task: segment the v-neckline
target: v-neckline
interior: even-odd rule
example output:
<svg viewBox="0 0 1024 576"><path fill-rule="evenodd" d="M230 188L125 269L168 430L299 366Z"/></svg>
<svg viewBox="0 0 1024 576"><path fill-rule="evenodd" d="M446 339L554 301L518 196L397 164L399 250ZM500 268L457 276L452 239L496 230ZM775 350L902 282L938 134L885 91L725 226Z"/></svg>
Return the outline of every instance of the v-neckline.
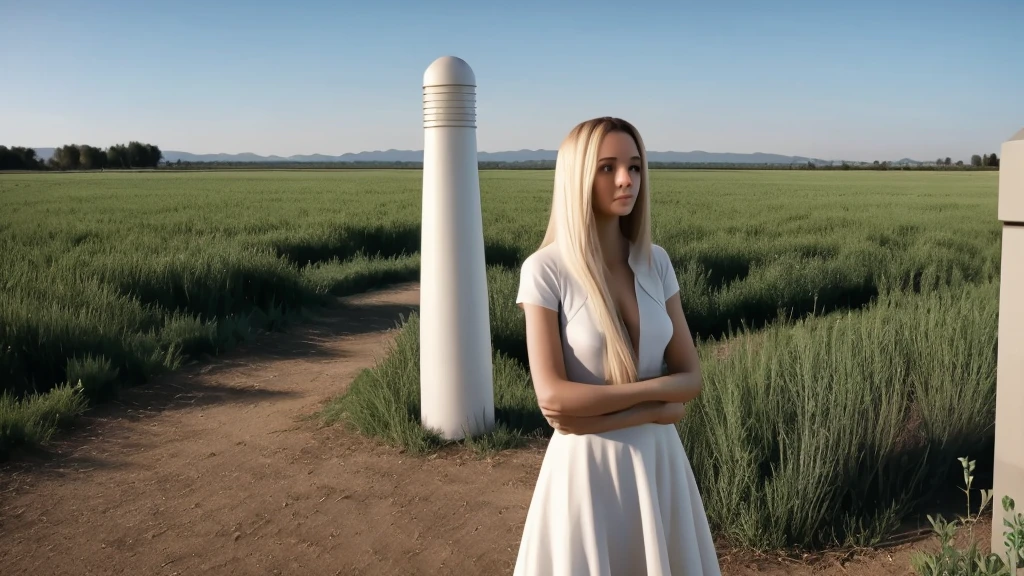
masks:
<svg viewBox="0 0 1024 576"><path fill-rule="evenodd" d="M640 301L640 288L638 276L635 270L632 269L632 265L629 266L633 276L633 293L636 304L637 320L636 349L633 350L636 357L637 368L639 371L639 364L642 357L643 337L643 318L642 307Z"/></svg>
<svg viewBox="0 0 1024 576"><path fill-rule="evenodd" d="M636 299L638 324L637 348L633 350L637 357L637 369L641 371L644 347L644 308L641 302L642 294L646 294L655 303L659 303L663 306L664 302L658 298L662 290L654 272L653 263L650 259L654 255L649 253L647 261L642 261L639 243L632 241L628 241L629 250L628 265L633 274L633 292Z"/></svg>
<svg viewBox="0 0 1024 576"><path fill-rule="evenodd" d="M632 290L636 306L637 320L636 349L632 345L632 340L630 337L630 347L636 357L637 369L639 370L640 359L642 358L643 342L643 317L642 308L640 300L640 293L642 286L640 280L640 276L634 265L634 258L635 244L631 241L627 241L628 245L628 251L627 266L632 276ZM628 326L626 332L629 337Z"/></svg>

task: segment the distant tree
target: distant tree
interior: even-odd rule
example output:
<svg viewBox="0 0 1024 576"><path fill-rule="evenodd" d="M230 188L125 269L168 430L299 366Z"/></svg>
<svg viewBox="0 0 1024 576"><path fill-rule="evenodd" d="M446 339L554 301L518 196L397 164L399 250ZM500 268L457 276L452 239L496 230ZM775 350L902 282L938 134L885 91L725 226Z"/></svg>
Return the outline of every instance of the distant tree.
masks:
<svg viewBox="0 0 1024 576"><path fill-rule="evenodd" d="M128 152L129 164L132 167L142 167L147 164L148 156L148 151L142 143L135 141L130 141L127 148Z"/></svg>
<svg viewBox="0 0 1024 576"><path fill-rule="evenodd" d="M944 161L944 163L946 166L950 166L952 162L950 157L946 157Z"/></svg>
<svg viewBox="0 0 1024 576"><path fill-rule="evenodd" d="M955 165L959 167L960 167L964 166L964 162L962 160L958 160Z"/></svg>
<svg viewBox="0 0 1024 576"><path fill-rule="evenodd" d="M84 170L92 170L104 168L107 162L107 155L102 149L87 145L79 145L79 160L80 168Z"/></svg>
<svg viewBox="0 0 1024 576"><path fill-rule="evenodd" d="M107 150L107 167L129 168L130 166L127 147L123 145L119 144L110 146Z"/></svg>
<svg viewBox="0 0 1024 576"><path fill-rule="evenodd" d="M982 157L976 154L974 154L971 158L971 166L978 167L982 166Z"/></svg>
<svg viewBox="0 0 1024 576"><path fill-rule="evenodd" d="M59 170L78 170L81 166L81 160L80 147L75 144L68 144L55 149L49 161L50 166Z"/></svg>
<svg viewBox="0 0 1024 576"><path fill-rule="evenodd" d="M127 149L129 164L132 167L156 167L163 155L157 146L149 144L145 144L137 141L131 141L128 145Z"/></svg>
<svg viewBox="0 0 1024 576"><path fill-rule="evenodd" d="M149 153L149 158L151 163L153 167L157 166L163 158L162 152L158 146L149 144L147 146Z"/></svg>
<svg viewBox="0 0 1024 576"><path fill-rule="evenodd" d="M0 145L0 170L40 170L46 167L36 156L36 152L33 148L19 147L15 146L10 148Z"/></svg>
<svg viewBox="0 0 1024 576"><path fill-rule="evenodd" d="M985 166L995 167L999 167L999 160L997 155L995 153L986 156Z"/></svg>

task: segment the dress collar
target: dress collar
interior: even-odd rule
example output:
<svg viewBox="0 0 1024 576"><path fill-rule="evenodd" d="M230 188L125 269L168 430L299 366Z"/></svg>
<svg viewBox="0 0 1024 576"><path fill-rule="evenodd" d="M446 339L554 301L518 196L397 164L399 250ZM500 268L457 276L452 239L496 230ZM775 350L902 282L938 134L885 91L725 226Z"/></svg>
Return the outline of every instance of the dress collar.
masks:
<svg viewBox="0 0 1024 576"><path fill-rule="evenodd" d="M642 250L640 244L631 241L629 244L630 248L629 253L628 262L634 274L636 281L646 293L659 303L663 301L658 295L662 292L656 270L653 266L651 261L652 255L648 251L648 257L645 258Z"/></svg>

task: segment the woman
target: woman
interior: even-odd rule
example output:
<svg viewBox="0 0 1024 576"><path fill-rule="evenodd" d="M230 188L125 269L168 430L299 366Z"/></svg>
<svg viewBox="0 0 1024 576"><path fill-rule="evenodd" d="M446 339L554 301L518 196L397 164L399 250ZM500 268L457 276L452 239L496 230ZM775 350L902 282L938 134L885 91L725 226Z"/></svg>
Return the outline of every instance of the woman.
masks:
<svg viewBox="0 0 1024 576"><path fill-rule="evenodd" d="M604 117L577 124L558 150L550 221L541 247L523 262L517 303L525 313L530 370L540 408L557 432L549 442L527 516L515 570L515 576L582 575L623 576L652 575L719 575L719 566L703 505L675 425L683 417L685 404L700 394L701 378L697 353L681 306L674 269L664 249L651 243L649 186L646 152L638 131L625 120Z"/></svg>

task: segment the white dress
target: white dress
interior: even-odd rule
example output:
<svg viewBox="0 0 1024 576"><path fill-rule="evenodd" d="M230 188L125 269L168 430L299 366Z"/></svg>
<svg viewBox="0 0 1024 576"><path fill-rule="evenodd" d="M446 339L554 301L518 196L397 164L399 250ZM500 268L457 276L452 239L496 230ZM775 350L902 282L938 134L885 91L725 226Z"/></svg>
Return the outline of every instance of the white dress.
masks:
<svg viewBox="0 0 1024 576"><path fill-rule="evenodd" d="M687 456L675 426L650 423L598 434L577 435L554 433L549 441L528 511L514 572L514 576L695 576L720 575L719 564L703 506ZM603 342L585 306L586 293L561 265L557 245L553 242L528 257L522 265L517 303L531 303L559 311L563 352L567 376L572 381L603 385ZM667 253L659 245L651 245L652 265L643 262L637 246L631 246L629 261L635 277L634 287L640 312L639 377L644 380L664 374L664 351L674 331L664 301L680 289Z"/></svg>

